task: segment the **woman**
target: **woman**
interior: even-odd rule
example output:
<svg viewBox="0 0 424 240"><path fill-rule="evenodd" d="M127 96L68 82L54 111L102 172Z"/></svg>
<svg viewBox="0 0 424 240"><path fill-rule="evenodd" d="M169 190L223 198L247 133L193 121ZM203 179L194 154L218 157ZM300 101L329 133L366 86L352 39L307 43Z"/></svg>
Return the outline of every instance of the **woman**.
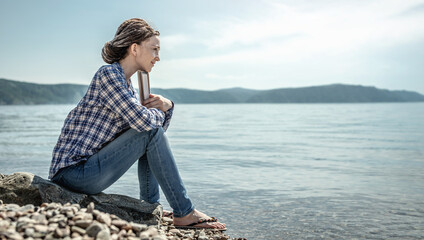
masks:
<svg viewBox="0 0 424 240"><path fill-rule="evenodd" d="M53 151L53 156L49 176L53 182L78 192L89 194L95 194L101 192L116 181L138 160L138 174L140 193L140 199L152 203L159 202L159 184L173 210L174 226L189 226L207 228L225 229L225 225L195 209L185 189L164 133L169 125L174 107L173 102L159 95L151 94L148 99L140 104L136 97L136 93L131 83L130 77L138 70L150 72L156 62L160 61L159 54L160 47L159 32L150 27L144 20L135 18L124 21L119 27L113 40L106 43L102 51L102 56L105 62L110 64L101 67L94 76L86 94L74 109L68 114L57 143Z"/></svg>

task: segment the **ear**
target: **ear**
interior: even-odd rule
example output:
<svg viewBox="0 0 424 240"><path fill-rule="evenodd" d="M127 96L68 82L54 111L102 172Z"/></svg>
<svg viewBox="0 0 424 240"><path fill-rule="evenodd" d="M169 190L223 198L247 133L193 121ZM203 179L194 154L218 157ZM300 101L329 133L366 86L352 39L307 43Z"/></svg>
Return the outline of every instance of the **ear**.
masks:
<svg viewBox="0 0 424 240"><path fill-rule="evenodd" d="M136 54L139 54L138 50L137 45L136 43L132 43L134 44L130 45L129 50L131 55L136 56L138 55Z"/></svg>

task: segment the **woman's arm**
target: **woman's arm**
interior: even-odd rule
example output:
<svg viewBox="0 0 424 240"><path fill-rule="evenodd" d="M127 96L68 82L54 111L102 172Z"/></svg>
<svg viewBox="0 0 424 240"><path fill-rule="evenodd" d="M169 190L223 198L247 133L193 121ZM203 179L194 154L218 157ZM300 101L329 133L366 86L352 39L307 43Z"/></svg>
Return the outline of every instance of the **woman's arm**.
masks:
<svg viewBox="0 0 424 240"><path fill-rule="evenodd" d="M163 129L166 131L169 126L171 118L173 113L174 107L174 103L170 100L160 95L152 94L150 94L148 99L144 100L142 103L142 105L148 108L157 108L165 112L165 119L163 125Z"/></svg>
<svg viewBox="0 0 424 240"><path fill-rule="evenodd" d="M156 108L161 110L164 112L168 111L169 109L173 107L173 102L168 99L160 95L152 94L150 94L148 99L144 100L142 103L142 105L150 109L151 108Z"/></svg>
<svg viewBox="0 0 424 240"><path fill-rule="evenodd" d="M100 97L105 106L126 120L130 125L130 127L140 131L148 131L156 128L163 127L165 119L165 113L162 111L155 108L149 109L139 103L137 99L130 94L126 86L125 80L125 76L111 66L110 65L101 69L98 80L100 88Z"/></svg>

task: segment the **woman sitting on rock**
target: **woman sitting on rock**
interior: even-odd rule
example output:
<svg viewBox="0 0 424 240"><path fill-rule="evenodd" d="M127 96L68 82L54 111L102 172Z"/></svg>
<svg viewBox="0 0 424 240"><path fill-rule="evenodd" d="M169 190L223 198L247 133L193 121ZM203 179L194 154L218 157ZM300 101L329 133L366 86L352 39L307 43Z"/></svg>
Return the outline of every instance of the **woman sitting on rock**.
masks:
<svg viewBox="0 0 424 240"><path fill-rule="evenodd" d="M138 160L138 174L140 193L140 199L150 203L159 203L159 184L173 210L174 226L190 226L208 228L225 229L225 225L195 209L187 193L179 173L165 134L170 122L174 107L173 102L159 95L150 94L149 98L141 103L137 100L135 91L132 85L130 77L138 70L150 72L156 62L160 61L159 54L160 47L159 32L150 27L144 20L133 18L122 23L119 27L113 40L105 44L102 51L102 59L109 64L101 67L94 76L85 95L74 109L68 114L57 143L53 151L53 156L49 176L52 181L69 189L87 194L97 194L104 190L116 181Z"/></svg>

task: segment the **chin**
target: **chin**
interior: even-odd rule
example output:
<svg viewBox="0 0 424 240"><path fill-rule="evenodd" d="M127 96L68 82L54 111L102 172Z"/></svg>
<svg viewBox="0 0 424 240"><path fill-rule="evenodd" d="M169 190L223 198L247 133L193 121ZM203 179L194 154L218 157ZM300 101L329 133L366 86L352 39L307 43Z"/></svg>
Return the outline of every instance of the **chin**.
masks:
<svg viewBox="0 0 424 240"><path fill-rule="evenodd" d="M140 71L146 72L150 73L152 69L153 68L141 68Z"/></svg>

